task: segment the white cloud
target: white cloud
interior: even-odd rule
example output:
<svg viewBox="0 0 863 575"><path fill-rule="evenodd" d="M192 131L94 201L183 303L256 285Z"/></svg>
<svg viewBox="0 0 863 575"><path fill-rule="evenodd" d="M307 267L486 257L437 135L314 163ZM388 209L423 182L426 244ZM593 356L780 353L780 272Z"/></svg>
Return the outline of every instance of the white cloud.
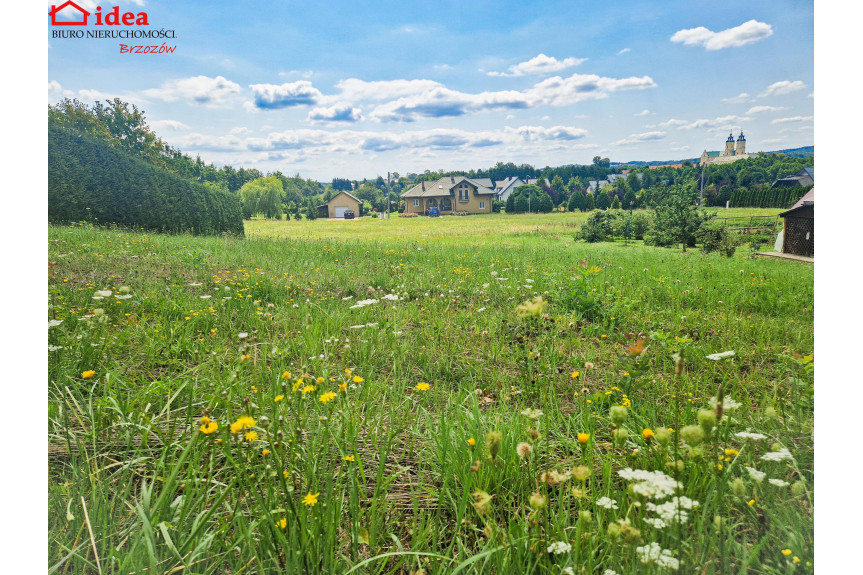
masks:
<svg viewBox="0 0 863 575"><path fill-rule="evenodd" d="M786 108L782 107L768 106L755 106L749 109L746 113L747 115L757 114L765 112L774 112L783 110Z"/></svg>
<svg viewBox="0 0 863 575"><path fill-rule="evenodd" d="M723 98L721 102L730 103L735 103L733 104L741 103L745 103L755 101L748 93L742 93L737 96L730 98Z"/></svg>
<svg viewBox="0 0 863 575"><path fill-rule="evenodd" d="M548 140L577 140L585 137L589 134L585 129L562 126L556 126L548 128L540 126L522 126L517 128L505 128L505 133L516 134L526 141L533 142Z"/></svg>
<svg viewBox="0 0 863 575"><path fill-rule="evenodd" d="M616 54L619 55L620 55L631 52L631 49L629 48L623 48Z"/></svg>
<svg viewBox="0 0 863 575"><path fill-rule="evenodd" d="M660 123L659 126L664 127L676 127L683 126L689 124L688 121L676 119L673 118L665 122Z"/></svg>
<svg viewBox="0 0 863 575"><path fill-rule="evenodd" d="M244 141L234 135L220 136L205 135L198 133L191 133L176 139L179 148L185 151L235 152L246 149L246 145Z"/></svg>
<svg viewBox="0 0 863 575"><path fill-rule="evenodd" d="M644 133L631 135L626 138L616 141L610 145L630 145L650 141L654 141L664 139L666 135L666 132L660 131L653 131Z"/></svg>
<svg viewBox="0 0 863 575"><path fill-rule="evenodd" d="M336 86L340 91L340 98L347 101L360 100L364 101L373 100L388 100L401 97L425 93L437 88L444 88L442 84L436 81L423 79L411 80L402 79L387 81L373 81L369 82L353 78L338 81Z"/></svg>
<svg viewBox="0 0 863 575"><path fill-rule="evenodd" d="M321 92L313 86L311 82L304 80L279 85L269 84L252 84L248 86L253 90L254 99L251 104L258 109L278 109L296 106L311 105L318 103L322 96Z"/></svg>
<svg viewBox="0 0 863 575"><path fill-rule="evenodd" d="M718 32L714 32L704 27L679 30L671 38L671 42L682 43L687 46L703 46L706 50L711 51L732 47L737 47L752 43L771 36L773 32L770 25L753 19L744 23L739 26Z"/></svg>
<svg viewBox="0 0 863 575"><path fill-rule="evenodd" d="M805 88L806 84L801 81L792 81L787 80L776 82L770 85L763 93L759 94L759 97L765 97L777 95L785 95Z"/></svg>
<svg viewBox="0 0 863 575"><path fill-rule="evenodd" d="M239 85L221 76L211 77L200 75L187 78L166 80L160 88L143 90L143 94L147 97L172 102L183 100L188 103L214 107L228 105L234 95L238 94L241 89Z"/></svg>
<svg viewBox="0 0 863 575"><path fill-rule="evenodd" d="M645 109L638 113L634 114L634 116L639 117L643 116L647 116L651 114L651 113L649 110Z"/></svg>
<svg viewBox="0 0 863 575"><path fill-rule="evenodd" d="M242 127L236 127L232 128L229 132L229 134L234 135L239 135L243 134L250 133L250 132L249 128L240 126Z"/></svg>
<svg viewBox="0 0 863 575"><path fill-rule="evenodd" d="M307 118L310 122L317 123L326 123L345 122L350 123L359 121L363 119L361 110L346 103L339 103L330 107L317 107L310 111Z"/></svg>
<svg viewBox="0 0 863 575"><path fill-rule="evenodd" d="M490 76L516 77L527 75L551 73L579 65L587 59L570 57L558 61L555 57L550 57L541 53L528 61L508 67L508 72L497 72L493 71L486 73Z"/></svg>
<svg viewBox="0 0 863 575"><path fill-rule="evenodd" d="M771 120L771 125L779 124L801 122L808 122L813 120L813 116L797 116L793 117L790 117Z"/></svg>
<svg viewBox="0 0 863 575"><path fill-rule="evenodd" d="M155 130L180 131L187 130L191 128L187 125L177 120L159 120L150 122L150 126Z"/></svg>
<svg viewBox="0 0 863 575"><path fill-rule="evenodd" d="M750 121L751 118L732 115L720 117L712 119L699 119L692 122L682 122L677 120L673 120L659 125L676 125L678 130L707 129L724 129L739 125L744 122ZM674 121L674 124L669 123Z"/></svg>

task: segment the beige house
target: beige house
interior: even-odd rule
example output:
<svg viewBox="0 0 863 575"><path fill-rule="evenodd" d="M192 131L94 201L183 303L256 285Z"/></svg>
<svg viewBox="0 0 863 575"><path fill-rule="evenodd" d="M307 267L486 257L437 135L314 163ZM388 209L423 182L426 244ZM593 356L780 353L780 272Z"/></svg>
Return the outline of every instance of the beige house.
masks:
<svg viewBox="0 0 863 575"><path fill-rule="evenodd" d="M497 193L482 182L461 176L448 176L433 182L422 181L410 189L401 196L406 203L405 212L423 214L430 208L437 207L441 215L465 212L473 214L486 213L492 213L492 203Z"/></svg>
<svg viewBox="0 0 863 575"><path fill-rule="evenodd" d="M360 208L363 202L347 192L342 191L331 199L326 205L329 219L343 218L345 210L352 210L357 218L360 216Z"/></svg>

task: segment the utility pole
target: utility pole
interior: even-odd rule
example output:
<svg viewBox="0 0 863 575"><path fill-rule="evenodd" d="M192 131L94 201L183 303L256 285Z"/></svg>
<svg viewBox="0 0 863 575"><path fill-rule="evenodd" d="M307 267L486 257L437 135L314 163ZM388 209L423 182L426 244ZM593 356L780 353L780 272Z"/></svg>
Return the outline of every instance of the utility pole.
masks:
<svg viewBox="0 0 863 575"><path fill-rule="evenodd" d="M391 195L390 184L390 180L391 176L389 171L388 170L387 185L387 198L388 202L387 205L387 211L386 218L388 219L390 218L391 202L390 193Z"/></svg>
<svg viewBox="0 0 863 575"><path fill-rule="evenodd" d="M700 192L699 207L703 207L703 195L704 177L704 173L706 161L702 161L701 163L702 165L702 169L700 187Z"/></svg>

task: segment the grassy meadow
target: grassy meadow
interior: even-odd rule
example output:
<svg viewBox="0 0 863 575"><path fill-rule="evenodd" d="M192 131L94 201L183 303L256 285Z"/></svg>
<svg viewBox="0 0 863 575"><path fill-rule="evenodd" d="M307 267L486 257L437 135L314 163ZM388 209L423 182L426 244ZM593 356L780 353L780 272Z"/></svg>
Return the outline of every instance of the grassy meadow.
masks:
<svg viewBox="0 0 863 575"><path fill-rule="evenodd" d="M246 238L171 236L77 225L49 228L49 573L83 573L492 573L593 574L674 573L809 573L813 571L813 266L801 262L751 258L744 246L731 258L643 246L640 242L587 244L572 240L585 214L246 222ZM775 214L780 210L723 210L722 216Z"/></svg>

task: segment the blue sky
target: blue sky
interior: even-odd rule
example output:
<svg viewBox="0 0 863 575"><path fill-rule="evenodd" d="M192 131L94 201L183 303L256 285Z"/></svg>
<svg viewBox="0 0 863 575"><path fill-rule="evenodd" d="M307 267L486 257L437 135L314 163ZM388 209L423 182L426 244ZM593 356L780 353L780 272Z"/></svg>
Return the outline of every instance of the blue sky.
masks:
<svg viewBox="0 0 863 575"><path fill-rule="evenodd" d="M139 105L158 134L175 147L213 162L293 173L327 182L333 177L370 178L387 173L487 167L500 160L541 166L589 162L597 154L617 161L682 159L722 148L729 131L746 133L748 151L766 151L814 144L814 7L812 2L726 2L719 5L700 2L515 2L178 2L139 0L118 3L121 12L147 12L151 29L176 29L176 52L162 55L120 54L119 44L162 44L158 41L103 39L49 39L48 103L67 95L87 101L117 96ZM77 3L92 12L98 4L107 13L115 3L86 0ZM124 27L90 26L92 30Z"/></svg>

